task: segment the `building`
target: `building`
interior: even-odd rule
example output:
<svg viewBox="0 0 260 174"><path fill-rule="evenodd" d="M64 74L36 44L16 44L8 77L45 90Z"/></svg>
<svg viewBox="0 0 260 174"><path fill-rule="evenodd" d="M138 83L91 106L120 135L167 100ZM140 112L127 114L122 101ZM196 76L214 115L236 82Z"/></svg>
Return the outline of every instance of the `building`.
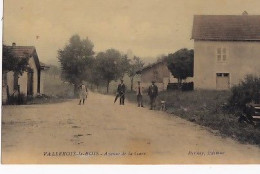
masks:
<svg viewBox="0 0 260 174"><path fill-rule="evenodd" d="M3 72L3 76L2 95L3 103L6 103L8 99L8 96L15 95L19 94L17 93L22 93L26 96L34 96L37 94L41 93L41 72L44 68L43 64L41 67L39 60L36 50L34 46L18 46L14 43L13 42L12 46L8 46L11 50L15 57L22 58L29 56L28 64L28 68L27 69L21 76L17 74L12 71L7 72Z"/></svg>
<svg viewBox="0 0 260 174"><path fill-rule="evenodd" d="M44 89L46 78L46 72L51 68L45 64L41 62L40 63L41 68L40 81L40 93L43 94L44 94Z"/></svg>
<svg viewBox="0 0 260 174"><path fill-rule="evenodd" d="M141 75L140 79L141 81L141 82L145 88L148 88L149 85L151 85L151 81L155 81L157 86L158 86L159 91L162 91L167 89L168 82L169 83L174 81L174 80L173 76L172 76L170 71L168 70L167 63L166 59L164 59L148 65L143 68L142 70L137 73Z"/></svg>
<svg viewBox="0 0 260 174"><path fill-rule="evenodd" d="M194 84L195 88L225 90L240 82L247 74L260 75L260 15L247 15L247 13L243 13L243 15L198 15L194 16L192 35L192 39L194 39Z"/></svg>

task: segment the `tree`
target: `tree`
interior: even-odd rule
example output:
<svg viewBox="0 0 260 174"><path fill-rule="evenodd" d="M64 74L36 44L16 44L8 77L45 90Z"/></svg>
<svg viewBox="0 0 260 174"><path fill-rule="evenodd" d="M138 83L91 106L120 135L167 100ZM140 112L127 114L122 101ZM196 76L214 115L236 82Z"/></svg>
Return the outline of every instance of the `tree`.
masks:
<svg viewBox="0 0 260 174"><path fill-rule="evenodd" d="M89 78L88 82L89 81L91 85L91 89L93 84L94 85L95 85L98 90L99 87L103 82L104 81L102 75L101 70L100 72L99 67L101 62L99 62L95 59L93 63L91 68L91 72Z"/></svg>
<svg viewBox="0 0 260 174"><path fill-rule="evenodd" d="M131 83L131 92L133 89L133 81L137 71L141 70L144 65L144 62L138 57L134 56L133 59L130 60L130 62L129 67L127 71L127 75L130 77Z"/></svg>
<svg viewBox="0 0 260 174"><path fill-rule="evenodd" d="M179 88L180 86L181 88L182 81L188 77L193 77L193 70L194 56L194 52L193 50L189 50L185 48L183 49L181 49L174 53L167 56L168 68L174 77L178 79Z"/></svg>
<svg viewBox="0 0 260 174"><path fill-rule="evenodd" d="M22 75L24 71L26 71L28 67L28 65L29 55L24 57L25 58L21 58L15 57L15 56L12 52L12 48L5 45L3 45L3 53L2 64L3 72L14 71L14 73L19 73L17 74Z"/></svg>
<svg viewBox="0 0 260 174"><path fill-rule="evenodd" d="M107 51L103 52L99 52L96 57L96 68L97 70L100 74L103 80L106 82L107 92L108 94L109 89L109 85L112 80L118 80L118 79L123 77L129 65L129 62L126 56L121 54L120 52L114 49L108 49Z"/></svg>
<svg viewBox="0 0 260 174"><path fill-rule="evenodd" d="M94 50L93 52L94 45L88 38L81 40L80 36L76 35L73 35L70 39L68 44L65 46L63 50L58 50L58 56L59 62L61 63L61 67L62 71L61 74L62 79L74 85L74 95L78 94L77 93L77 88L82 81L86 80L90 73L90 68L93 61Z"/></svg>

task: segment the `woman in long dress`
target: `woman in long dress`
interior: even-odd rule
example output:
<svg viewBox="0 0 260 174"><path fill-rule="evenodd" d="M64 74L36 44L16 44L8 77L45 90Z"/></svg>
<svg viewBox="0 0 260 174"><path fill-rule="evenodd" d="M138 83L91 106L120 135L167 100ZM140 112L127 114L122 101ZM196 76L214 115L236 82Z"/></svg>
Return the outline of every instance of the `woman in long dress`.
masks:
<svg viewBox="0 0 260 174"><path fill-rule="evenodd" d="M83 104L83 106L86 99L88 91L87 90L86 86L83 84L80 86L79 92L80 102L79 100L79 105L81 105L81 100Z"/></svg>

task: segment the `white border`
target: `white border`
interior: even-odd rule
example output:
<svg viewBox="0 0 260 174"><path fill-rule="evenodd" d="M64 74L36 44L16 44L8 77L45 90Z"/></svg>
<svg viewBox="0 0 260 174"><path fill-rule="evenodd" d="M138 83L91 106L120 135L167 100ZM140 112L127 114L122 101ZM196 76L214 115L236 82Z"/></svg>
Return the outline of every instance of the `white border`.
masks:
<svg viewBox="0 0 260 174"><path fill-rule="evenodd" d="M169 173L184 174L188 173L197 174L195 173L202 174L202 173L209 174L207 173L214 174L220 174L226 173L230 174L234 173L237 174L241 173L252 174L256 174L260 173L260 165L4 165L0 164L0 174L19 174L17 173L25 174L32 174L61 173L65 174L72 173L78 173L101 174L112 174L116 173L125 174L142 174L147 173L152 174L156 173L165 174ZM3 12L3 0L0 0L0 4L1 18L2 20ZM0 38L2 41L2 32L3 20L0 21L2 25L0 31ZM0 75L0 84L2 88L2 73ZM0 68L1 72L2 72L2 58L0 64L1 64ZM2 56L2 45L0 51ZM1 123L2 113L1 115L0 121ZM0 97L1 100L2 93L0 92L1 96ZM0 132L1 135L1 129Z"/></svg>

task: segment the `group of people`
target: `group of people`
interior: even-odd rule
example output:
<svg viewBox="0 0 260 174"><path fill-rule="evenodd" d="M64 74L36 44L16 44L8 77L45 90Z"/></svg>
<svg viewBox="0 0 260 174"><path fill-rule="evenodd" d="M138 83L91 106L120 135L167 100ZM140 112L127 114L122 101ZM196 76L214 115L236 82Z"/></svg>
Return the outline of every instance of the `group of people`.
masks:
<svg viewBox="0 0 260 174"><path fill-rule="evenodd" d="M150 98L150 110L151 110L155 109L156 105L156 98L158 95L158 88L154 81L152 81L152 82L148 89L148 95ZM123 80L120 81L122 82L118 85L117 90L117 94L114 102L116 102L117 99L120 98L120 102L119 103L120 105L124 105L125 96L126 88L126 87ZM142 86L140 81L138 81L138 83L136 87L135 88L136 95L137 99L137 103L138 107L144 107L143 104L144 87Z"/></svg>
<svg viewBox="0 0 260 174"><path fill-rule="evenodd" d="M158 95L158 88L154 81L152 81L152 82L148 89L148 95L150 98L150 110L151 110L155 109L156 105L156 99ZM118 98L120 99L119 103L120 105L124 105L125 97L126 87L123 80L120 81L122 82L118 85L117 89L117 93L114 103L116 102ZM137 100L137 103L138 107L144 107L143 104L144 87L142 86L140 81L138 81L137 85L135 88ZM82 83L79 87L79 99L80 97L79 105L84 104L88 94L88 90L86 86L83 84Z"/></svg>

